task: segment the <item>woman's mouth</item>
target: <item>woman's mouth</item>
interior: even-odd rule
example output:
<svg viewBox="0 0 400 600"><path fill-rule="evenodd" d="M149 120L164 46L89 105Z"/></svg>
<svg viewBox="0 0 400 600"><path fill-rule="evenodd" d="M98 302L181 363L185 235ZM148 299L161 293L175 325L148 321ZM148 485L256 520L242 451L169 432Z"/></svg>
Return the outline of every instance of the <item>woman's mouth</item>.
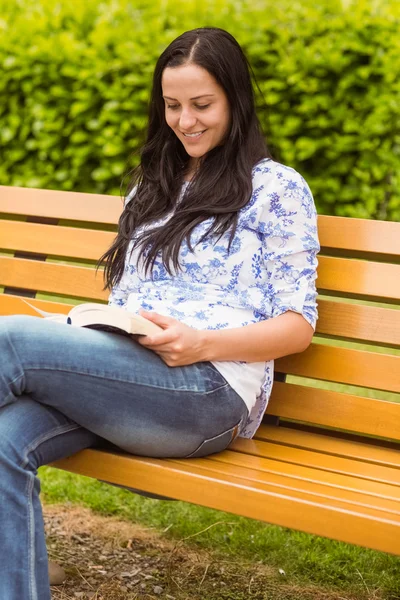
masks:
<svg viewBox="0 0 400 600"><path fill-rule="evenodd" d="M201 131L192 133L183 133L184 137L191 139L197 139L207 130L205 130Z"/></svg>

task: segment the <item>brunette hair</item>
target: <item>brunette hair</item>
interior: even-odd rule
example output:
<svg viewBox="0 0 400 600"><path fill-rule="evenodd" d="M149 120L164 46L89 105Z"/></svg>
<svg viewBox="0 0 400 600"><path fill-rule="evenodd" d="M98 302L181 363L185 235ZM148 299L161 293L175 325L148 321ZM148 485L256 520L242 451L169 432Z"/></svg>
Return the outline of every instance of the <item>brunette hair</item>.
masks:
<svg viewBox="0 0 400 600"><path fill-rule="evenodd" d="M139 165L133 172L125 197L134 190L133 197L125 207L119 221L118 233L112 245L98 262L105 264L105 285L110 288L117 284L123 275L126 253L133 237L135 246L141 246L139 257L143 258L145 270L151 270L160 251L165 268L171 273L171 264L175 270L179 268L179 249L185 239L191 251L190 237L192 230L204 220L213 217L212 223L203 237L212 233L220 236L229 230L231 243L237 226L238 211L248 203L252 192L252 167L263 158L270 157L256 113L250 66L240 46L233 36L219 28L206 27L185 32L173 41L160 56L155 67L149 112L147 139L140 152L141 160ZM190 158L180 141L166 122L161 80L164 69L178 67L187 64L194 64L207 70L224 90L229 101L231 116L230 128L223 144L211 150L201 159L200 166L182 198L179 208L165 224L151 228L147 231L136 232L142 225L166 216L175 205L178 199Z"/></svg>

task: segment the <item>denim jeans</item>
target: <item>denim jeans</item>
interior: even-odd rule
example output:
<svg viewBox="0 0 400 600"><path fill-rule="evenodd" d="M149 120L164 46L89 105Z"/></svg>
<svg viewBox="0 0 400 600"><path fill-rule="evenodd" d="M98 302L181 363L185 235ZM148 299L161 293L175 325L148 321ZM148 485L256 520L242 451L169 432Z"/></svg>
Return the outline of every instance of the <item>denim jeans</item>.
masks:
<svg viewBox="0 0 400 600"><path fill-rule="evenodd" d="M169 367L155 354L128 337L64 325L34 317L0 317L0 596L1 600L50 600L44 527L39 497L40 485L37 475L38 467L88 447L111 443L130 453L152 457L196 457L220 451L227 447L246 420L248 413L246 405L212 364L205 362L183 367Z"/></svg>

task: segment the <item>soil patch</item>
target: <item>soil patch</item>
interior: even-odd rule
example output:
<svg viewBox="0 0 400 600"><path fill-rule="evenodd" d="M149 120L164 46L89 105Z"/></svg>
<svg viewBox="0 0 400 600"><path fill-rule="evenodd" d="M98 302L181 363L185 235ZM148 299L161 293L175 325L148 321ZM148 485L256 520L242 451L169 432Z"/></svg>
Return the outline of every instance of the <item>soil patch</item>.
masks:
<svg viewBox="0 0 400 600"><path fill-rule="evenodd" d="M194 549L183 542L173 542L163 539L162 535L138 525L115 518L100 516L83 507L59 505L44 505L44 514L49 556L63 567L68 575L64 585L52 588L52 600L155 600L355 600L355 597L311 587L307 588L289 584L276 568L269 567L264 564L249 564L230 557L225 561L207 551Z"/></svg>

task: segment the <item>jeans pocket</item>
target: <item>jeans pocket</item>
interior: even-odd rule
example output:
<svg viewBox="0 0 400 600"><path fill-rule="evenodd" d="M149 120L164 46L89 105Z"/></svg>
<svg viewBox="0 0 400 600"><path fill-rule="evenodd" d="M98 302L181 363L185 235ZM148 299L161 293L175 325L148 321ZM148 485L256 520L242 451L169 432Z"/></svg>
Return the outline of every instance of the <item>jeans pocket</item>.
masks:
<svg viewBox="0 0 400 600"><path fill-rule="evenodd" d="M242 425L243 419L241 419L238 424L216 436L204 440L193 453L189 454L184 458L193 458L202 457L223 451L232 443L239 433Z"/></svg>

